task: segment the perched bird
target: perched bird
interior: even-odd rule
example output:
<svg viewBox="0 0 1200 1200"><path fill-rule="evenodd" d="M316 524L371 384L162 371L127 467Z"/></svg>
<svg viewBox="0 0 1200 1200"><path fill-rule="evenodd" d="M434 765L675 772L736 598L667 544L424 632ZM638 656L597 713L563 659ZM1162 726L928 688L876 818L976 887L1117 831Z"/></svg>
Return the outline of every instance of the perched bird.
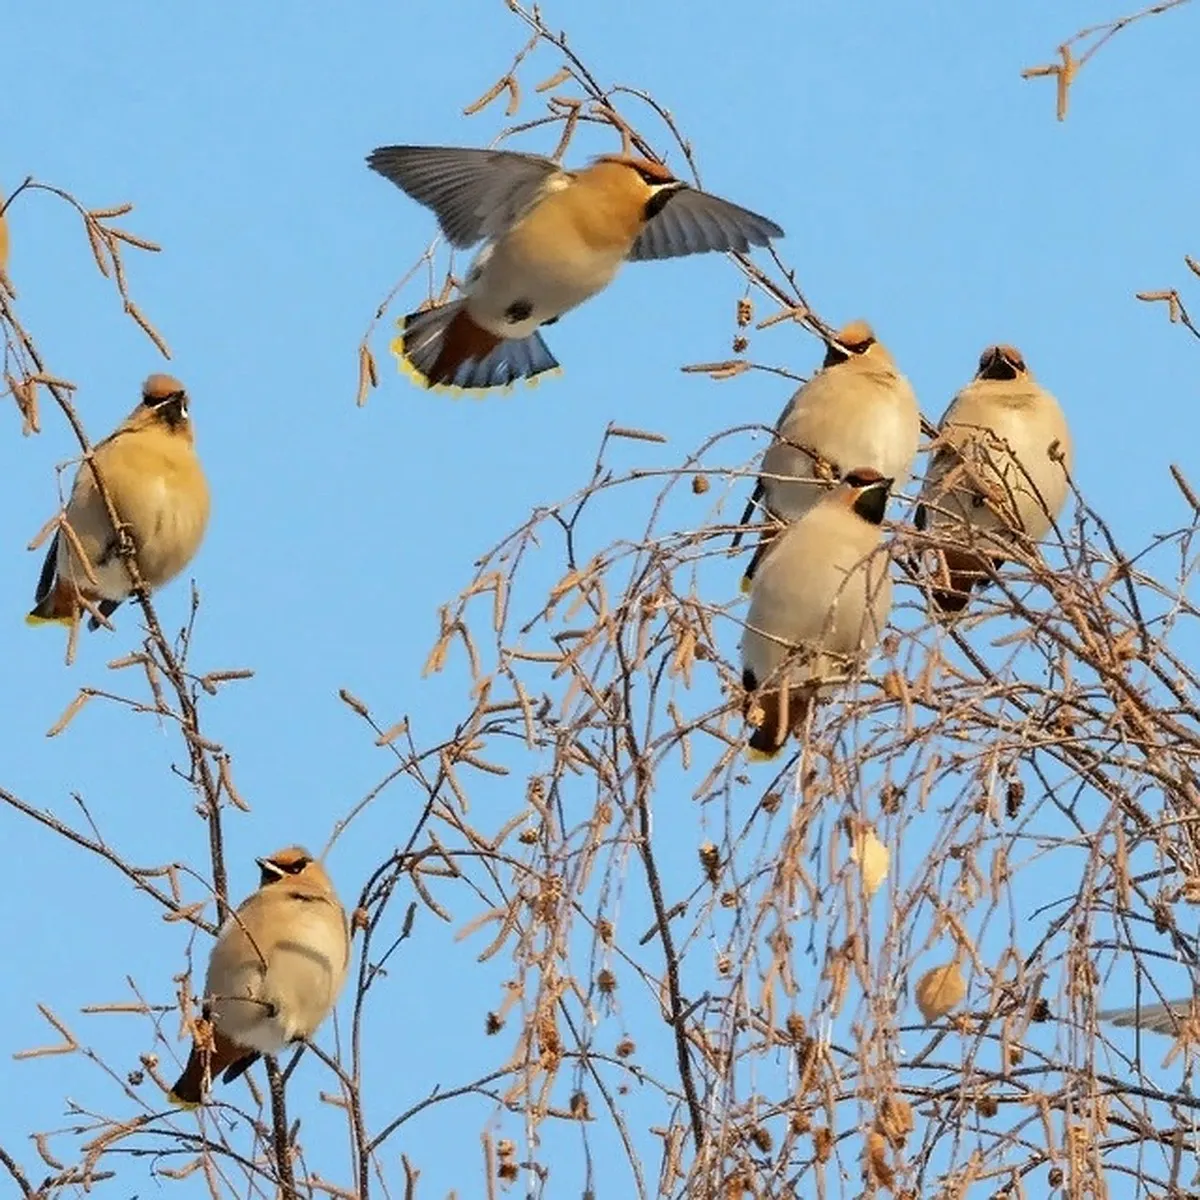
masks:
<svg viewBox="0 0 1200 1200"><path fill-rule="evenodd" d="M968 603L973 586L989 577L988 562L996 569L1004 564L1003 545L1017 529L1036 542L1048 533L1066 501L1072 458L1071 438L1063 412L1055 398L1033 380L1019 349L995 344L983 350L975 379L958 393L942 418L915 518L917 529L963 539L978 548L956 547L938 548L945 558L949 587L931 588L935 603L945 614L959 613Z"/></svg>
<svg viewBox="0 0 1200 1200"><path fill-rule="evenodd" d="M546 157L497 150L389 145L372 151L367 165L433 211L449 244L461 248L486 240L468 273L463 298L410 314L401 321L402 335L393 346L406 370L426 386L447 385L462 389L489 389L539 375L558 366L538 331L608 286L624 261L668 258L708 251L746 251L784 233L773 221L679 182L662 163L625 155L604 155L582 170L570 171Z"/></svg>
<svg viewBox="0 0 1200 1200"><path fill-rule="evenodd" d="M209 489L195 451L187 394L177 379L155 373L144 382L142 402L113 433L95 446L93 460L107 488L118 516L131 533L141 577L150 588L160 587L181 572L196 554L206 529L210 507ZM85 598L106 618L134 591L120 551L120 544L90 466L85 462L78 470L64 518L75 538L60 528L51 541L37 586L35 606L26 619L31 624L55 622L71 625L79 619ZM96 629L100 623L93 614L88 627ZM80 559L79 551L87 558L87 568Z"/></svg>
<svg viewBox="0 0 1200 1200"><path fill-rule="evenodd" d="M311 1037L332 1010L347 975L350 945L346 916L325 869L302 847L290 847L257 862L261 872L261 885L224 924L212 953L205 982L203 1014L208 1026L195 1040L186 1067L168 1096L172 1102L192 1106L200 1103L208 1081L222 1073L225 1083L236 1079L263 1054L275 1056L290 1043Z"/></svg>
<svg viewBox="0 0 1200 1200"><path fill-rule="evenodd" d="M1137 1027L1143 1030L1174 1037L1185 1022L1197 1018L1196 1000L1192 997L1164 1004L1148 1004L1104 1011L1098 1014L1099 1019L1108 1021L1119 1027Z"/></svg>
<svg viewBox="0 0 1200 1200"><path fill-rule="evenodd" d="M888 554L881 546L883 520L892 481L869 468L856 468L835 488L773 540L754 579L742 647L746 716L756 704L764 714L749 741L751 759L771 759L782 749L790 731L800 728L812 700L846 679L876 645L886 624L893 596Z"/></svg>
<svg viewBox="0 0 1200 1200"><path fill-rule="evenodd" d="M829 344L822 368L794 394L777 421L775 439L763 457L759 479L742 520L744 526L761 500L769 520L784 523L798 520L820 500L836 480L853 467L869 467L902 486L909 476L917 453L920 434L920 412L913 389L865 320L848 323ZM774 532L767 526L742 580L742 591L747 591Z"/></svg>

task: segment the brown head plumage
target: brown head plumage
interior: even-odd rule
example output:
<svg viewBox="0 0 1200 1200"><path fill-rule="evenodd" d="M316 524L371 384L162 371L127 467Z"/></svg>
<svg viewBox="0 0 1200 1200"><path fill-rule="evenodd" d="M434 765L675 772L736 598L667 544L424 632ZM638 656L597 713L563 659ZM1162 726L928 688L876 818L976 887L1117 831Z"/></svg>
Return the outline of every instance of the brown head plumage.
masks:
<svg viewBox="0 0 1200 1200"><path fill-rule="evenodd" d="M893 479L887 478L873 468L859 467L848 472L844 478L842 487L837 493L842 503L863 519L874 525L881 524L885 514Z"/></svg>
<svg viewBox="0 0 1200 1200"><path fill-rule="evenodd" d="M169 375L156 373L150 375L143 384L142 392L143 402L151 407L166 401L186 394L184 387L180 381Z"/></svg>
<svg viewBox="0 0 1200 1200"><path fill-rule="evenodd" d="M170 431L191 438L191 430L188 409L189 400L183 384L173 376L156 373L146 379L142 388L142 401L126 421L125 430L164 426Z"/></svg>
<svg viewBox="0 0 1200 1200"><path fill-rule="evenodd" d="M267 887L282 880L293 879L302 876L311 884L332 890L332 884L322 865L302 846L289 846L264 858L256 859L261 872L260 887Z"/></svg>
<svg viewBox="0 0 1200 1200"><path fill-rule="evenodd" d="M874 332L870 324L864 320L858 319L848 323L836 331L832 340L827 343L827 353L823 364L825 368L847 360L851 357L864 354L877 344Z"/></svg>
<svg viewBox="0 0 1200 1200"><path fill-rule="evenodd" d="M611 163L626 167L636 172L648 186L657 186L676 182L676 178L665 165L639 156L631 155L611 154L599 156L592 161L596 163Z"/></svg>
<svg viewBox="0 0 1200 1200"><path fill-rule="evenodd" d="M1028 373L1024 358L1019 349L1011 345L997 344L988 346L981 354L976 378L1006 381L1010 381Z"/></svg>

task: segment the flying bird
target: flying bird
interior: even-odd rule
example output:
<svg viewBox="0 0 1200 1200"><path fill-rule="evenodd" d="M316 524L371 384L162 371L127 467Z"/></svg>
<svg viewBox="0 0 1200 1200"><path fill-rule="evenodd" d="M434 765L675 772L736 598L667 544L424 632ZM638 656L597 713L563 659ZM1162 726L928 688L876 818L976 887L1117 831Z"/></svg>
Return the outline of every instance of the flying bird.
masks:
<svg viewBox="0 0 1200 1200"><path fill-rule="evenodd" d="M995 344L982 351L976 376L954 399L942 418L914 521L918 529L961 541L959 545L938 548L945 559L948 587L931 587L934 603L945 614L959 613L967 606L973 587L990 577L988 563L996 570L1005 562L1004 547L1018 529L1034 542L1049 533L1067 498L1073 446L1066 420L1057 400L1034 380L1018 348Z"/></svg>
<svg viewBox="0 0 1200 1200"><path fill-rule="evenodd" d="M892 480L869 468L855 468L838 485L771 542L754 577L742 646L746 715L757 705L763 715L749 741L749 757L759 760L774 758L785 745L789 732L800 728L812 701L847 679L876 645L886 625L892 598L889 557L881 545L883 521Z"/></svg>
<svg viewBox="0 0 1200 1200"><path fill-rule="evenodd" d="M203 1005L204 1026L197 1034L186 1067L169 1094L170 1102L192 1107L200 1103L211 1080L220 1074L226 1083L238 1078L263 1054L274 1056L291 1043L311 1037L333 1009L348 972L350 945L346 916L325 869L303 847L289 847L257 862L261 872L260 886L227 920L214 947L207 972Z"/></svg>
<svg viewBox="0 0 1200 1200"><path fill-rule="evenodd" d="M903 486L911 472L920 439L920 411L913 389L866 321L856 320L840 329L829 344L821 369L794 394L778 419L774 440L763 456L758 482L742 518L744 526L761 501L768 520L742 582L742 590L747 592L774 532L773 524L797 521L826 495L829 488L851 468L870 468Z"/></svg>
<svg viewBox="0 0 1200 1200"><path fill-rule="evenodd" d="M1098 1014L1099 1019L1108 1021L1119 1027L1136 1027L1150 1032L1175 1037L1184 1022L1197 1016L1195 998L1188 998L1166 1003L1148 1004L1104 1011Z"/></svg>
<svg viewBox="0 0 1200 1200"><path fill-rule="evenodd" d="M196 554L206 529L210 508L209 489L195 449L187 396L182 384L171 376L154 373L144 383L142 401L117 429L94 447L93 460L108 491L119 519L129 528L143 581L154 590L181 573ZM55 623L75 625L87 603L107 619L134 590L120 550L119 540L90 466L85 461L78 470L64 516L73 538L60 527L51 541L36 588L35 606L27 617L28 624ZM93 612L88 627L95 630L101 624Z"/></svg>
<svg viewBox="0 0 1200 1200"><path fill-rule="evenodd" d="M545 157L508 151L446 147L388 146L375 149L367 158L368 166L433 211L449 244L460 249L485 241L468 273L463 298L408 314L401 322L402 335L393 345L404 369L425 386L445 385L464 390L484 390L534 378L558 366L538 331L607 287L625 260L663 259L709 251L745 251L784 234L773 221L680 182L663 164L633 155L605 155L574 172Z"/></svg>

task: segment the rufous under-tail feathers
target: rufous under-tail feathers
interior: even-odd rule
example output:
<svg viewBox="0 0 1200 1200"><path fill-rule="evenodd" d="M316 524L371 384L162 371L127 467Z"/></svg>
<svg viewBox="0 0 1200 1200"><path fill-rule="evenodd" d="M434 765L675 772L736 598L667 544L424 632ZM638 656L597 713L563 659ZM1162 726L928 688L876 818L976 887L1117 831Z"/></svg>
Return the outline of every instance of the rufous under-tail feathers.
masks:
<svg viewBox="0 0 1200 1200"><path fill-rule="evenodd" d="M157 589L180 573L195 556L206 530L210 507L209 489L196 453L187 396L178 379L156 373L144 382L142 402L113 433L94 447L93 459L120 519L133 540L139 572L147 587ZM120 550L120 544L91 467L85 462L79 467L63 519L73 537L61 528L55 533L45 557L28 623L75 624L90 606L89 628L94 629L131 595L134 587Z"/></svg>
<svg viewBox="0 0 1200 1200"><path fill-rule="evenodd" d="M954 615L965 609L974 590L1005 563L1005 548L1018 532L1035 542L1049 534L1067 499L1073 449L1066 419L1056 399L1033 379L1019 350L1012 346L994 345L983 350L975 379L958 393L942 418L915 516L916 528L958 543L938 546L937 553L945 566L931 585L931 598L941 614Z"/></svg>
<svg viewBox="0 0 1200 1200"><path fill-rule="evenodd" d="M754 576L742 644L745 715L755 725L747 752L752 761L776 757L792 732L801 729L813 700L832 692L862 666L885 628L893 596L888 554L881 544L883 520L892 482L869 467L850 470L843 481L773 539Z"/></svg>
<svg viewBox="0 0 1200 1200"><path fill-rule="evenodd" d="M741 523L745 524L761 503L766 515L759 543L742 579L742 591L748 593L755 573L780 525L798 520L824 497L848 469L868 467L902 487L911 474L920 439L920 411L913 389L867 321L855 320L840 328L829 342L821 369L792 396L776 423L775 437L762 458L759 479Z"/></svg>
<svg viewBox="0 0 1200 1200"><path fill-rule="evenodd" d="M263 1054L277 1056L288 1044L310 1038L333 1009L346 978L351 944L345 914L325 869L302 847L290 847L257 862L261 872L260 886L225 923L214 946L205 981L203 1015L185 1068L171 1090L169 1100L189 1107L201 1103L211 1080L220 1075L226 1083L236 1079Z"/></svg>
<svg viewBox="0 0 1200 1200"><path fill-rule="evenodd" d="M368 165L434 212L449 244L460 249L486 242L469 270L461 299L413 312L401 320L401 336L392 344L403 369L423 385L473 391L507 387L519 379L533 380L559 365L538 332L609 285L624 261L666 258L710 251L746 251L784 233L773 221L681 183L660 163L634 156L607 155L578 171L568 171L549 158L507 151L439 147L387 146L368 155Z"/></svg>

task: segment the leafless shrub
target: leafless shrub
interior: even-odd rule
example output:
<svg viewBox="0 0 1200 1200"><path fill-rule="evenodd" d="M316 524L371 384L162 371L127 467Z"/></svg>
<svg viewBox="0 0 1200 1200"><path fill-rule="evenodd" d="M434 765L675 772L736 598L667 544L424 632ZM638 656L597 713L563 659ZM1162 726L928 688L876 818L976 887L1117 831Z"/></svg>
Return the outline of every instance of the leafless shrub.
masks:
<svg viewBox="0 0 1200 1200"><path fill-rule="evenodd" d="M745 767L737 650L741 617L728 541L755 465L746 425L677 449L653 430L608 427L588 479L573 495L533 512L480 558L464 590L445 605L426 668L463 681L463 718L451 738L423 746L411 719L381 714L345 689L341 694L391 768L331 829L331 843L384 796L407 790L413 825L346 898L354 905L356 969L326 1051L311 1046L220 1094L197 1118L167 1109L162 1062L193 1015L193 976L129 982L129 997L68 1018L41 999L49 1043L24 1054L79 1059L111 1081L107 1112L71 1108L64 1128L34 1133L26 1161L0 1149L0 1162L24 1197L72 1196L143 1161L160 1185L198 1175L212 1195L419 1196L420 1156L391 1153L430 1108L458 1104L480 1121L486 1196L521 1178L528 1195L599 1194L592 1164L606 1154L605 1192L649 1196L774 1197L889 1192L896 1196L1017 1195L1061 1186L1077 1197L1129 1176L1144 1194L1182 1194L1193 1171L1194 1097L1162 1091L1095 1020L1101 987L1111 975L1135 975L1157 999L1161 961L1195 962L1196 941L1176 920L1177 905L1200 901L1200 858L1195 838L1198 677L1178 651L1198 613L1190 601L1200 500L1175 466L1181 501L1172 528L1135 552L1124 550L1082 495L1047 547L1023 546L957 624L931 624L922 583L899 569L925 546L900 505L890 537L901 583L891 629L870 671L817 713L778 771ZM223 826L240 799L228 751L202 732L203 706L249 670L191 666L191 624L172 645L143 593L144 644L110 666L120 682L85 686L51 731L97 700L150 714L179 732L207 841L207 865L130 863L80 799L70 821L2 788L0 800L111 865L169 919L212 935L226 903ZM491 998L480 1018L495 1050L476 1072L402 1109L381 1089L365 1014L387 998L415 920L432 920L475 949ZM507 132L554 127L560 155L581 123L600 123L646 154L656 147L629 113L650 114L696 172L693 150L664 107L642 90L603 87L563 37L511 0L531 38L468 113L505 99L512 118L528 93L546 96L546 111ZM767 306L754 330L795 323L817 333L826 329L777 255L767 270L733 255L746 285L731 308L734 357L695 367L719 379L769 367L746 358L753 299ZM8 389L34 433L44 392L90 449L68 385L51 373L1 291ZM118 1014L144 1023L141 1067L124 1075L89 1046L84 1029ZM131 315L163 347L126 295L111 218L63 197L83 216L90 243ZM1024 881L1052 869L1062 881L1060 901L1032 911ZM360 347L360 404L378 381L371 328ZM288 1084L302 1054L323 1064L315 1096ZM617 541L605 534L612 505L645 517ZM582 1178L570 1177L561 1153L583 1141ZM434 274L436 245L423 256L432 295L450 286ZM630 915L649 903L650 927Z"/></svg>

